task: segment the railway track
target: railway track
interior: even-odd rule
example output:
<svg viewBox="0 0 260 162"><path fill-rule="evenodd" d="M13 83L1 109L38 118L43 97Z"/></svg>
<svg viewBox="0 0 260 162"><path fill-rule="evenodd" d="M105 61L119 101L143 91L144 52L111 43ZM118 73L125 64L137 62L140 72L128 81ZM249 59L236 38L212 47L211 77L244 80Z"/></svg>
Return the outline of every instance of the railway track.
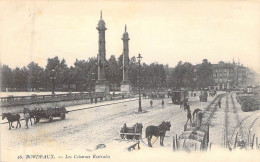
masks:
<svg viewBox="0 0 260 162"><path fill-rule="evenodd" d="M249 133L247 133L247 130L251 130L251 129L259 118L260 118L260 116L254 117L256 115L260 113L254 113L247 116L240 120L238 114L237 108L234 102L234 99L232 95L231 98L232 103L236 116L237 121L237 125L235 126L233 130L230 138L229 141L232 145L232 146L236 147L235 146L236 139L243 139L244 141L248 141ZM253 117L253 120L250 125L249 127L245 132L245 128L243 126L243 122L244 122L251 119L251 121ZM234 136L236 132L236 137L234 137Z"/></svg>
<svg viewBox="0 0 260 162"><path fill-rule="evenodd" d="M223 140L224 138L223 143L223 147L226 148L227 146L228 132L229 128L228 130L229 119L228 114L229 109L228 98L228 93L226 96L226 100L225 105L226 103L225 107L225 111L223 112L225 112L224 123L225 127L224 128L224 134L223 132L224 135Z"/></svg>
<svg viewBox="0 0 260 162"><path fill-rule="evenodd" d="M231 99L233 111L235 115L235 120L236 118L237 123L233 130L229 139L229 143L232 145L234 145L235 140L234 142L233 138L235 133L237 129L238 129L238 131L241 139L242 138L244 137L244 133L243 128L241 123L249 117L251 116L251 115L241 120L239 118L238 114L238 110L234 102L233 94L232 96L231 94Z"/></svg>
<svg viewBox="0 0 260 162"><path fill-rule="evenodd" d="M218 106L218 103L222 98L225 94L219 94L210 104L205 110L204 114L203 115L202 124L206 125L210 125L211 119L216 111Z"/></svg>

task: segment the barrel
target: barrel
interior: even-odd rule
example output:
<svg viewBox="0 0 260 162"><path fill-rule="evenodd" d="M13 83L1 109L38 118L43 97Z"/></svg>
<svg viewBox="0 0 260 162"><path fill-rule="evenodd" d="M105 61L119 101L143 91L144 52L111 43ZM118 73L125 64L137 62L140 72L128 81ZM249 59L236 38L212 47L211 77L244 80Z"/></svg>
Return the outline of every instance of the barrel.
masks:
<svg viewBox="0 0 260 162"><path fill-rule="evenodd" d="M181 133L183 134L181 135L192 134L193 131L185 131Z"/></svg>
<svg viewBox="0 0 260 162"><path fill-rule="evenodd" d="M179 138L182 139L189 139L191 134L183 134L185 135L180 135Z"/></svg>
<svg viewBox="0 0 260 162"><path fill-rule="evenodd" d="M188 151L188 152L192 151L196 151L201 150L201 142L191 139L180 139L178 143L179 150Z"/></svg>
<svg viewBox="0 0 260 162"><path fill-rule="evenodd" d="M185 131L193 131L197 130L197 127L187 127Z"/></svg>
<svg viewBox="0 0 260 162"><path fill-rule="evenodd" d="M203 137L205 136L205 132L200 131L196 131L196 134L194 132L193 134L197 135Z"/></svg>
<svg viewBox="0 0 260 162"><path fill-rule="evenodd" d="M195 141L203 142L204 138L205 137L201 136L192 134L190 135L190 139L197 140Z"/></svg>

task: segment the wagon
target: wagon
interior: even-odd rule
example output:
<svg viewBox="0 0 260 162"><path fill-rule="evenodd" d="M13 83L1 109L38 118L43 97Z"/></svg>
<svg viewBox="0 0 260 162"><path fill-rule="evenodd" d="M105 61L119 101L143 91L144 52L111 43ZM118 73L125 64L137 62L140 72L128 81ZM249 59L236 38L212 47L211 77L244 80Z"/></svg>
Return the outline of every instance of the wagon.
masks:
<svg viewBox="0 0 260 162"><path fill-rule="evenodd" d="M172 100L173 104L179 104L184 101L187 100L188 92L188 91L183 88L182 89L176 90L172 92Z"/></svg>
<svg viewBox="0 0 260 162"><path fill-rule="evenodd" d="M46 109L37 110L33 110L33 113L36 119L36 122L39 122L41 118L46 119L48 119L50 123L51 122L52 122L54 117L58 117L63 120L63 118L64 120L66 116L65 114L69 112L67 112L65 107L58 107L52 108L50 107Z"/></svg>
<svg viewBox="0 0 260 162"><path fill-rule="evenodd" d="M200 100L200 102L207 102L208 93L206 89L205 88L202 92L201 90L201 95L199 96Z"/></svg>
<svg viewBox="0 0 260 162"><path fill-rule="evenodd" d="M132 140L140 140L142 136L142 129L143 127L141 123L137 123L131 127L127 127L126 122L123 127L122 127L120 131L120 135L121 139Z"/></svg>

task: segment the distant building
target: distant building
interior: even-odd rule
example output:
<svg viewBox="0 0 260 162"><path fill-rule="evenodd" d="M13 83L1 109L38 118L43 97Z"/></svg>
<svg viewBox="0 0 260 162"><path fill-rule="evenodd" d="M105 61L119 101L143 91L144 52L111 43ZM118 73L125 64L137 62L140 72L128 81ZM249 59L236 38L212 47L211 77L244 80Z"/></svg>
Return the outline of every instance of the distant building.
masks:
<svg viewBox="0 0 260 162"><path fill-rule="evenodd" d="M233 63L226 63L222 61L221 61L217 64L212 64L212 68L214 84L212 88L216 89L217 90L226 90L241 87L239 88L244 88L248 86L249 85L253 85L254 83L254 79L255 73L251 71L248 67L245 67L239 63L235 63L233 60ZM200 65L200 64L194 66L194 71L196 75L196 73ZM195 81L197 76L195 75L196 76L194 79Z"/></svg>

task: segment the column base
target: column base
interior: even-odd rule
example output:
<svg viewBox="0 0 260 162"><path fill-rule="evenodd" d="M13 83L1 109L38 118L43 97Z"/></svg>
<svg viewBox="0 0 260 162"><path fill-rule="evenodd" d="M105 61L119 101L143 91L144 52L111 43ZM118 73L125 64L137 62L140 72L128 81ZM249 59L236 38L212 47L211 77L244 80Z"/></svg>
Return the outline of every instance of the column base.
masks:
<svg viewBox="0 0 260 162"><path fill-rule="evenodd" d="M126 83L122 82L121 85L120 90L122 94L129 97L130 95L131 97L131 85L128 83Z"/></svg>
<svg viewBox="0 0 260 162"><path fill-rule="evenodd" d="M101 92L106 94L110 94L109 87L109 82L106 80L97 80L95 84L95 92Z"/></svg>

